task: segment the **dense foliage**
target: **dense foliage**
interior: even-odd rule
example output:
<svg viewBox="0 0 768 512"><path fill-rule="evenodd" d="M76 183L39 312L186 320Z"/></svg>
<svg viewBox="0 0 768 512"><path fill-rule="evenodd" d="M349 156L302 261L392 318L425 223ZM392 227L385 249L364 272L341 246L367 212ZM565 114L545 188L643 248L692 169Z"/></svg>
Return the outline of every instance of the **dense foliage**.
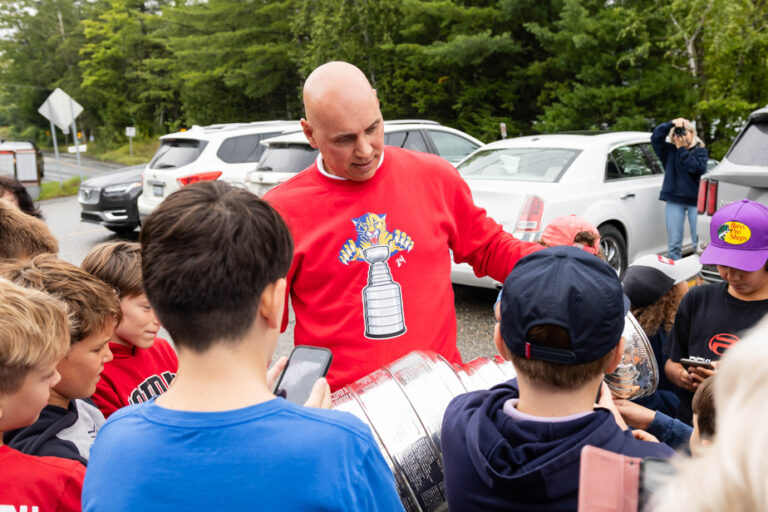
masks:
<svg viewBox="0 0 768 512"><path fill-rule="evenodd" d="M317 64L334 59L347 60L361 67L378 90L385 118L429 118L460 128L485 140L498 139L499 123L505 121L510 135L583 129L651 129L656 123L680 116L694 118L715 156L721 156L751 110L768 103L768 0L148 0L5 0L0 7L0 121L13 135L43 140L49 125L36 109L53 89L60 86L86 108L79 125L102 141L121 143L125 126L136 126L142 135L154 136L194 124L301 117L301 81Z"/></svg>

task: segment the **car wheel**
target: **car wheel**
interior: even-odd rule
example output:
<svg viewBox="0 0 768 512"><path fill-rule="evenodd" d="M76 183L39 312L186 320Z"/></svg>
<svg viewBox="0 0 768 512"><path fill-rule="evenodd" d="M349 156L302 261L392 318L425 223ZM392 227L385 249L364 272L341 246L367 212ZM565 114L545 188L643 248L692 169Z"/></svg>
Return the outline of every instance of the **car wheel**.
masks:
<svg viewBox="0 0 768 512"><path fill-rule="evenodd" d="M603 251L606 261L617 273L621 278L627 266L627 251L626 242L623 235L615 226L608 224L599 227L600 239L600 245Z"/></svg>
<svg viewBox="0 0 768 512"><path fill-rule="evenodd" d="M106 226L109 230L119 235L125 236L130 234L134 232L137 226Z"/></svg>

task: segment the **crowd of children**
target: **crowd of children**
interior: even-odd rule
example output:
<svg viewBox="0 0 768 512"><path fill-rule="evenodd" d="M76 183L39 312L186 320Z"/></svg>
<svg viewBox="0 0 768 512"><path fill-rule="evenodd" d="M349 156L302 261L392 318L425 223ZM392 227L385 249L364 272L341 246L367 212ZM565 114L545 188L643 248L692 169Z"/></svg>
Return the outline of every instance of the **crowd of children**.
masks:
<svg viewBox="0 0 768 512"><path fill-rule="evenodd" d="M268 204L246 191L220 182L204 182L184 188L168 197L143 224L139 243L114 241L95 246L78 267L56 258L57 242L43 222L0 200L0 509L19 510L213 510L258 507L267 510L402 510L394 479L368 427L352 415L329 410L330 391L324 379L319 379L305 407L274 397L271 388L285 360L270 365L284 312L285 276L293 256L292 238L283 220ZM675 481L690 484L703 462L743 447L723 435L748 430L733 420L751 421L744 411L735 412L728 395L738 375L737 360L745 366L761 341L742 342L722 366L718 361L768 310L768 208L746 199L721 208L712 218L711 241L700 262L716 265L725 282L687 289L687 283L701 268L696 257L674 261L655 255L641 257L628 268L622 280L600 257L599 232L583 219L571 215L554 220L541 237L545 248L522 259L504 282L496 309L495 348L514 365L518 378L486 390L459 395L445 410L440 442L446 491L450 510L577 510L581 450L590 445L628 456L669 458L689 445L695 461L682 463ZM630 309L650 338L662 377L657 394L643 401L613 400L602 376L615 370L624 352L624 317ZM666 489L655 502L659 510L685 500ZM175 345L157 336L161 321ZM744 404L756 400L754 389L743 389ZM703 366L686 363L692 357L707 361ZM718 503L724 503L729 491L723 488ZM723 478L736 479L733 467Z"/></svg>

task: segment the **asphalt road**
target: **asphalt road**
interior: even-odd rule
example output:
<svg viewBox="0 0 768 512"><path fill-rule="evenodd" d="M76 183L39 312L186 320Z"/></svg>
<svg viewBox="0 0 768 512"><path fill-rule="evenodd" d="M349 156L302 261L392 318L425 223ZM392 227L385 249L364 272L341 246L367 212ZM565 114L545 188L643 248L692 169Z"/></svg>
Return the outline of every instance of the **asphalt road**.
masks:
<svg viewBox="0 0 768 512"><path fill-rule="evenodd" d="M59 242L60 248L59 257L74 264L78 265L93 246L102 242L120 239L136 241L138 237L138 231L127 237L121 237L98 225L80 221L80 207L75 196L42 201L40 205L46 221ZM497 292L492 290L454 285L458 327L458 347L464 360L468 361L479 356L490 356L496 353L492 340L494 322L492 312L492 308ZM291 314L289 329L282 334L275 355L288 355L293 345L293 315ZM109 164L83 159L83 174L89 176L115 168L115 164ZM59 160L66 165L67 172L74 173L80 172L73 157L66 157ZM51 166L46 158L46 178L57 180L55 163Z"/></svg>

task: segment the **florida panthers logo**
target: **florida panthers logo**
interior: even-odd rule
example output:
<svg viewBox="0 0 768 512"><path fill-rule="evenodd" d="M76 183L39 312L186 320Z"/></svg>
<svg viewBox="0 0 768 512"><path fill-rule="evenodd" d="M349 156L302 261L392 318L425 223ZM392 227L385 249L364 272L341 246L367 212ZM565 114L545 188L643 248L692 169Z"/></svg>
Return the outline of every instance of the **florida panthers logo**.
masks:
<svg viewBox="0 0 768 512"><path fill-rule="evenodd" d="M373 246L388 246L390 255L400 251L410 252L414 245L411 237L396 228L391 234L387 229L385 220L387 214L379 214L368 213L360 217L351 219L357 232L357 240L349 239L344 245L339 254L339 260L346 265L353 261L366 261L362 251Z"/></svg>
<svg viewBox="0 0 768 512"><path fill-rule="evenodd" d="M368 213L352 220L357 233L356 240L348 239L340 250L339 257L340 262L346 265L353 261L361 261L369 263L368 283L362 290L362 297L365 328L364 336L372 339L393 338L406 332L403 309L401 286L393 280L387 261L391 255L401 251L410 252L415 244L409 235L397 229L391 232L386 229L386 214Z"/></svg>

